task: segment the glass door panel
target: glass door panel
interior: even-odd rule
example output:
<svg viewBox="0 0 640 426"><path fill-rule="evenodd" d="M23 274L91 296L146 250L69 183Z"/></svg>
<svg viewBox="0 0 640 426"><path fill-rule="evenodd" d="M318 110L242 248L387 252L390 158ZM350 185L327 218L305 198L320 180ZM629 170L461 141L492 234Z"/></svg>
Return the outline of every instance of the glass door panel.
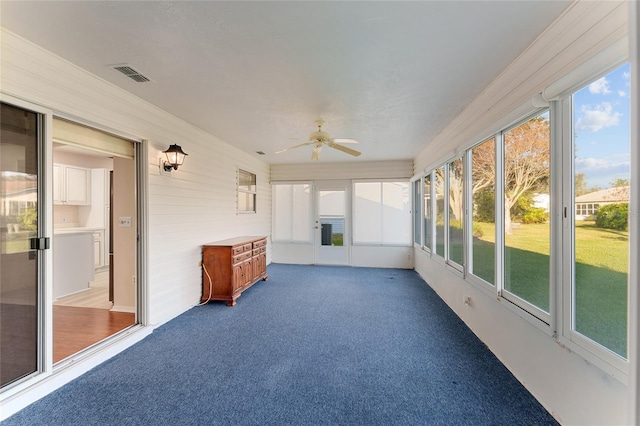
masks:
<svg viewBox="0 0 640 426"><path fill-rule="evenodd" d="M39 138L38 117L36 113L2 103L1 108L0 163L0 385L3 387L33 373L38 370L39 335L38 256L38 251L31 247L37 242L38 232L38 142Z"/></svg>
<svg viewBox="0 0 640 426"><path fill-rule="evenodd" d="M343 265L348 264L348 238L347 233L348 229L347 216L347 187L337 188L317 189L317 207L315 229L316 227L316 264L328 264Z"/></svg>

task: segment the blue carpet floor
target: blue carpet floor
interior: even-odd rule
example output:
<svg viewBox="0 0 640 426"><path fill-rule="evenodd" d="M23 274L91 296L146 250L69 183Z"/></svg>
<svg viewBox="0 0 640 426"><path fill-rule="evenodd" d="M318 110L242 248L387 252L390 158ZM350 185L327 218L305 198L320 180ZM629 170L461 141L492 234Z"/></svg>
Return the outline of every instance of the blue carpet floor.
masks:
<svg viewBox="0 0 640 426"><path fill-rule="evenodd" d="M5 425L216 425L546 425L558 424L413 270L311 266L272 264L268 267L269 281L258 283L244 293L232 309L219 302L192 309L156 330L151 336L5 421Z"/></svg>

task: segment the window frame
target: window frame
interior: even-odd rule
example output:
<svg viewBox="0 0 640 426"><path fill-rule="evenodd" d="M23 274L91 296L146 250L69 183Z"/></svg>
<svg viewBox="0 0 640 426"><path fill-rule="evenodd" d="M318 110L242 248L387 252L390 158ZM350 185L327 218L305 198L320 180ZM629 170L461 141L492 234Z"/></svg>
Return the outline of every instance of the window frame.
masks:
<svg viewBox="0 0 640 426"><path fill-rule="evenodd" d="M549 258L549 313L506 289L505 276L505 254L506 250L504 224L505 218L504 209L505 186L504 165L504 153L505 134L531 120L549 112L550 131L549 136L549 152L550 156L549 167L549 185L551 193L556 177L556 172L553 159L554 149L557 144L552 123L552 115L550 107L536 108L535 111L500 131L495 145L500 146L500 157L496 156L496 169L500 171L500 180L496 180L496 232L500 237L500 246L495 256L500 258L501 269L497 271L496 287L499 297L517 306L550 327L552 323L552 313L554 309L555 288L554 271L554 251L555 232L551 215L549 221L549 247L550 251ZM550 199L550 211L553 211L554 202ZM500 216L500 226L498 229L497 217Z"/></svg>
<svg viewBox="0 0 640 426"><path fill-rule="evenodd" d="M435 222L433 213L434 211L434 196L435 192L433 182L433 171L430 172L422 177L421 188L421 199L423 200L421 209L422 237L422 249L431 256L434 252L433 248L435 243ZM428 176L429 180L429 201L428 206L430 215L428 239L427 243L425 233L425 210L427 205L425 200L426 196L424 192L425 185L425 181Z"/></svg>
<svg viewBox="0 0 640 426"><path fill-rule="evenodd" d="M385 241L385 225L384 204L384 191L385 183L390 183L407 184L407 191L411 191L411 196L413 196L414 187L412 182L407 179L354 179L352 182L352 207L351 211L352 221L352 245L357 246L399 247L411 247L414 243L415 234L412 234L413 226L409 230L409 237L406 243L388 242ZM357 241L355 237L356 226L356 184L368 184L375 183L380 185L380 213L381 217L380 224L380 240L376 242ZM410 204L409 211L412 221L413 217Z"/></svg>
<svg viewBox="0 0 640 426"><path fill-rule="evenodd" d="M629 370L629 361L606 347L572 329L573 325L573 304L574 232L576 211L573 198L574 158L573 122L572 111L567 106L574 94L599 78L622 66L623 62L612 64L606 73L592 74L592 79L569 93L565 92L546 106L530 108L528 114L506 126L500 126L497 130L474 143L455 149L454 154L463 151L464 158L465 204L465 229L469 231L465 237L464 253L467 266L471 261L473 212L469 207L473 205L472 182L472 162L471 149L494 137L496 162L495 185L495 248L495 286L471 273L464 273L463 278L468 284L490 296L504 307L555 340L558 345L576 354L608 375L626 384ZM548 109L549 133L549 313L505 290L504 227L504 134L531 119L544 114ZM452 161L451 157L426 168L420 180L432 175L431 198L434 231L432 235L433 251L422 247L423 255L444 266L448 270L456 272L447 258L448 248L444 249L444 257L436 253L436 229L437 213L435 171L444 166L444 176L448 176L447 164ZM596 212L602 204L588 203L586 213ZM421 183L420 200L414 200L415 205L423 202L425 184ZM634 266L629 263L628 282L634 278ZM637 175L637 164L632 162L630 177ZM627 299L627 323L629 320L632 301ZM448 197L444 197L444 212L448 213ZM634 254L634 245L630 235L630 255ZM448 190L448 182L445 178L445 195ZM448 218L446 220L445 233L448 229ZM631 161L635 158L631 149ZM630 204L637 202L631 197ZM450 239L446 235L445 244ZM633 337L628 335L627 342Z"/></svg>
<svg viewBox="0 0 640 426"><path fill-rule="evenodd" d="M559 244L561 246L562 258L571 260L560 266L561 270L561 280L558 291L558 342L596 365L603 370L622 380L626 379L629 367L628 352L625 358L579 332L574 329L573 318L575 309L573 296L575 275L575 213L561 218L562 228ZM575 206L574 195L574 184L573 180L575 175L574 152L573 95L588 85L586 84L559 100L552 103L552 108L556 109L559 118L563 143L561 156L558 160L564 172L562 179L562 196L560 200L562 208L570 212L574 210L570 207ZM607 71L605 75L622 65L618 64ZM629 318L629 299L627 305L627 322ZM627 280L627 293L630 279L628 275ZM627 343L629 338L627 334Z"/></svg>
<svg viewBox="0 0 640 426"><path fill-rule="evenodd" d="M238 214L257 214L257 190L258 186L257 179L257 174L247 170L237 167L236 180L236 206ZM240 200L241 194L247 194L252 196L253 200L253 210L245 210L241 209L240 204ZM243 173L247 174L253 178L255 190L245 189L241 189L241 176Z"/></svg>
<svg viewBox="0 0 640 426"><path fill-rule="evenodd" d="M414 247L416 246L424 248L423 213L424 206L423 183L424 176L423 176L411 181L412 189L412 238ZM417 235L419 239L415 239Z"/></svg>
<svg viewBox="0 0 640 426"><path fill-rule="evenodd" d="M493 295L497 294L497 283L499 274L498 263L498 234L498 219L496 203L496 198L494 195L494 251L493 255L494 259L494 283L489 282L474 273L473 229L474 219L473 221L474 207L467 208L465 227L470 231L466 233L465 241L467 244L465 251L467 265L466 274L470 281L486 290L490 291ZM498 148L498 140L500 133L498 132L488 137L468 148L465 152L465 159L464 163L465 171L465 181L466 185L465 200L468 206L474 206L473 195L473 150L477 147L493 139L494 165L495 170L493 187L496 194L497 190L498 168L497 166Z"/></svg>
<svg viewBox="0 0 640 426"><path fill-rule="evenodd" d="M314 186L312 181L297 181L293 182L271 182L272 194L272 242L282 244L313 244L314 234L313 230L314 222L314 202L313 200ZM277 201L278 203L276 192L273 188L280 185L286 185L290 186L299 185L308 185L310 193L309 195L308 202L309 213L307 219L307 226L309 230L309 236L308 240L298 240L293 238L293 229L291 231L292 239L281 239L276 237L277 221L276 223ZM294 210L293 203L293 197L292 199L292 203L289 207L292 214ZM291 222L291 227L293 227L293 222Z"/></svg>
<svg viewBox="0 0 640 426"><path fill-rule="evenodd" d="M466 242L466 235L467 231L466 224L466 213L467 209L465 193L466 184L465 179L467 174L465 168L465 154L455 157L449 160L445 163L445 204L444 208L445 224L445 263L459 273L465 274L465 268L467 257L466 253L468 249ZM451 239L451 165L460 160L462 168L462 215L460 222L463 227L462 232L462 264L451 258L451 250L452 246Z"/></svg>

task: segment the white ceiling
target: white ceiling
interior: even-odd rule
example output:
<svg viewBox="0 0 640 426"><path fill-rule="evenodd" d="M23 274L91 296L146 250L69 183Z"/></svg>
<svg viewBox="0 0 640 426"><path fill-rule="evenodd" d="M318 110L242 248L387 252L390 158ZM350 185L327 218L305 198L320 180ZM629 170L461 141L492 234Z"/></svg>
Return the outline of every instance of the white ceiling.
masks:
<svg viewBox="0 0 640 426"><path fill-rule="evenodd" d="M275 150L306 141L318 117L327 121L323 129L335 137L358 139L359 145L348 145L363 152L357 161L411 159L568 6L569 1L477 1L353 2L319 1L301 2L89 1L28 2L3 0L0 4L1 25L110 82L254 155L257 150L268 154L260 158L272 164L310 162L311 145L275 155ZM154 81L137 84L106 65L128 63ZM354 161L354 157L334 150L324 149L321 162Z"/></svg>

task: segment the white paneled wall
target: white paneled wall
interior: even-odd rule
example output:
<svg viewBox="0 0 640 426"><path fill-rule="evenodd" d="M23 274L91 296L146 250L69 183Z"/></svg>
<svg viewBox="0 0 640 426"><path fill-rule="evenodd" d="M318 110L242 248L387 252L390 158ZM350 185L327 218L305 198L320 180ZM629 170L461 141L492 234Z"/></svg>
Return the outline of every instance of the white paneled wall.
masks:
<svg viewBox="0 0 640 426"><path fill-rule="evenodd" d="M7 31L2 30L1 85L2 92L51 109L55 115L73 119L136 140L148 140L149 277L148 282L149 311L148 322L152 324L164 323L197 303L200 295L201 273L198 264L201 244L234 236L247 235L270 235L271 223L271 193L269 165L182 120L79 68L65 60ZM257 214L236 214L236 189L237 167L257 174L258 189ZM189 154L183 166L171 173L161 174L158 164L162 151L175 142Z"/></svg>
<svg viewBox="0 0 640 426"><path fill-rule="evenodd" d="M458 273L437 260L430 258L422 249L414 249L415 269L456 313L545 407L564 425L610 425L627 424L628 389L626 384L614 378L556 342L554 338L522 317L503 300L496 301L495 294L489 294L471 285ZM619 1L605 2L578 1L574 3L497 77L491 84L419 154L415 161L415 174L441 163L533 110L532 97L563 75L615 42L628 43L627 22L628 3ZM468 295L473 302L466 306L463 300Z"/></svg>
<svg viewBox="0 0 640 426"><path fill-rule="evenodd" d="M627 43L628 35L627 27L628 3L623 1L579 1L574 3L498 76L462 113L446 126L444 130L432 140L414 161L416 174L443 161L454 157L455 153L483 140L494 132L530 113L533 106L531 100L534 95L542 92L545 87L606 47L620 40Z"/></svg>

